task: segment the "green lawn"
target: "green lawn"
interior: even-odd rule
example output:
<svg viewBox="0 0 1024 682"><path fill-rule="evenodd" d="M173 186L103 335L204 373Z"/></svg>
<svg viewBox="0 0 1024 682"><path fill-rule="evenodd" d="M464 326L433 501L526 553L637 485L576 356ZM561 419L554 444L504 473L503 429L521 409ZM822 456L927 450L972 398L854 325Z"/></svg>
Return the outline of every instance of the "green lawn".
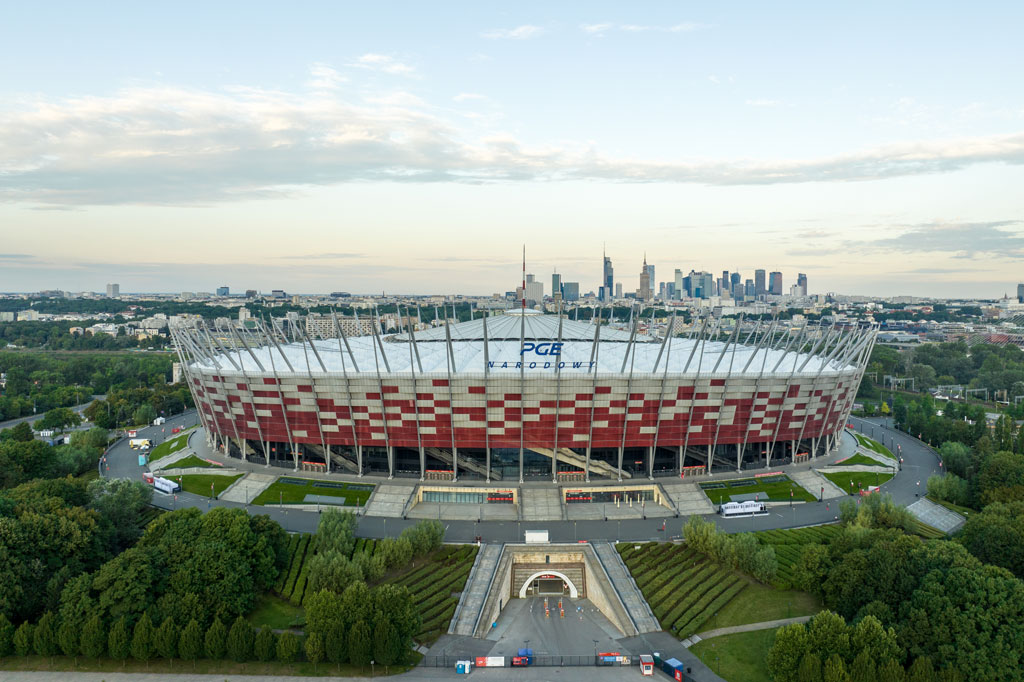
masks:
<svg viewBox="0 0 1024 682"><path fill-rule="evenodd" d="M791 489L795 500L801 500L809 502L817 501L817 498L783 474L762 478L735 479L703 483L699 484L714 505L730 501L733 495L758 494L760 500L789 501Z"/></svg>
<svg viewBox="0 0 1024 682"><path fill-rule="evenodd" d="M246 618L253 626L258 628L265 624L274 629L285 629L290 627L304 625L305 617L302 607L294 606L288 601L270 594L264 594L260 599L252 612Z"/></svg>
<svg viewBox="0 0 1024 682"><path fill-rule="evenodd" d="M890 459L896 460L895 455L887 448L878 442L861 434L856 433L854 434L861 446L875 451Z"/></svg>
<svg viewBox="0 0 1024 682"><path fill-rule="evenodd" d="M774 641L776 630L772 629L725 635L699 642L689 649L715 672L729 682L771 682L765 663L768 651Z"/></svg>
<svg viewBox="0 0 1024 682"><path fill-rule="evenodd" d="M932 497L927 495L927 499L950 510L960 514L964 516L968 516L972 513L977 513L976 510Z"/></svg>
<svg viewBox="0 0 1024 682"><path fill-rule="evenodd" d="M865 472L844 472L822 473L825 477L846 493L855 493L862 489L866 490L870 486L880 485L883 484L892 478L892 474L887 473ZM853 487L849 484L853 481Z"/></svg>
<svg viewBox="0 0 1024 682"><path fill-rule="evenodd" d="M836 462L835 466L846 466L861 465L879 467L892 466L881 463L877 460L859 453L842 461Z"/></svg>
<svg viewBox="0 0 1024 682"><path fill-rule="evenodd" d="M153 462L183 449L187 446L190 429L163 442L155 446L151 451L149 455L149 461Z"/></svg>
<svg viewBox="0 0 1024 682"><path fill-rule="evenodd" d="M223 475L189 474L181 476L171 476L170 479L176 481L180 481L183 491L203 496L209 497L211 493L211 482L213 485L213 493L215 498L222 492L232 483L244 474L233 475L235 476Z"/></svg>
<svg viewBox="0 0 1024 682"><path fill-rule="evenodd" d="M808 593L795 590L785 590L769 587L752 581L734 600L724 606L711 621L705 624L705 629L711 629L816 614L823 608L815 597Z"/></svg>
<svg viewBox="0 0 1024 682"><path fill-rule="evenodd" d="M326 481L285 476L278 479L255 498L252 503L260 505L281 503L288 504L299 504L304 502L306 495L310 494L341 498L345 500L344 506L365 506L373 488L373 484Z"/></svg>
<svg viewBox="0 0 1024 682"><path fill-rule="evenodd" d="M189 456L175 462L170 465L174 468L179 468L202 467L206 468L216 466L209 462L194 455L189 455Z"/></svg>

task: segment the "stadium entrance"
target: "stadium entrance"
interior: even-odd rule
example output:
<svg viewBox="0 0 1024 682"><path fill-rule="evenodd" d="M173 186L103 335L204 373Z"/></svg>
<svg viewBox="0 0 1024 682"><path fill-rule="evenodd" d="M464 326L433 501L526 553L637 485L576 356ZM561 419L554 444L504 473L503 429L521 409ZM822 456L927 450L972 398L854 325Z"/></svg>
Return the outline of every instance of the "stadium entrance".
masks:
<svg viewBox="0 0 1024 682"><path fill-rule="evenodd" d="M570 589L570 582L560 574L550 573L545 573L538 576L524 586L525 596L571 596L576 593L576 589Z"/></svg>

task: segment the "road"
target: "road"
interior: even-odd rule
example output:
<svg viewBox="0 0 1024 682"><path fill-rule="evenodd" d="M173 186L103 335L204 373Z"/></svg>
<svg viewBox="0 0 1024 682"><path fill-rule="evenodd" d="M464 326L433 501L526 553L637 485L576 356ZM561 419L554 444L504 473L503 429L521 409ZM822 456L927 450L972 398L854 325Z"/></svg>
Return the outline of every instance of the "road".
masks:
<svg viewBox="0 0 1024 682"><path fill-rule="evenodd" d="M15 426L20 423L25 422L32 423L44 417L46 413L41 413L6 421L0 422L0 429L10 428ZM90 402L70 408L79 415L90 405L92 401ZM106 396L94 396L93 399L102 399Z"/></svg>
<svg viewBox="0 0 1024 682"><path fill-rule="evenodd" d="M665 531L661 531L661 519L632 519L617 521L446 521L445 541L467 543L479 536L486 542L521 542L524 530L547 529L552 542L575 542L579 539L637 541L661 540L680 535L684 518L668 518ZM849 421L859 430L881 441L895 452L898 445L904 458L903 471L881 486L882 492L890 494L895 502L904 507L924 495L928 476L941 473L937 454L915 438L885 427L880 420L864 420L853 418ZM837 519L839 498L825 502L800 504L773 508L770 515L750 518L724 519L714 514L704 516L729 532L777 529L829 523ZM319 519L319 512L272 508L215 500L187 493L170 496L156 493L152 504L167 509L193 507L205 510L216 506L244 508L251 513L267 514L290 532L315 532ZM140 480L145 469L137 465L137 453L129 448L127 440L122 440L108 450L103 476ZM393 537L417 521L372 516L360 518L357 534L362 537ZM193 410L168 420L163 426L150 426L140 431L140 436L150 438L156 444L169 437L174 426L190 426L196 423L198 414ZM273 469L284 476L289 470Z"/></svg>

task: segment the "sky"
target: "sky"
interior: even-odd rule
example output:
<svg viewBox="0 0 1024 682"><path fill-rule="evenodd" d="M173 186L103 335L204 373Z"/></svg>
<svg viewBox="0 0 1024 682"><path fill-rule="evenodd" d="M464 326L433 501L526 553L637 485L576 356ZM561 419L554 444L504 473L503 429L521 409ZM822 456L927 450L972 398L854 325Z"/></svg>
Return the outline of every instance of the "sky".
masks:
<svg viewBox="0 0 1024 682"><path fill-rule="evenodd" d="M546 3L300 2L55 3L7 3L0 26L0 291L101 291L113 281L125 292L211 291L215 288L357 293L484 294L513 290L521 279L522 255L549 293L552 271L592 292L599 286L605 248L626 291L637 289L643 258L655 266L656 281L672 281L674 270L782 271L786 289L806 272L811 293L996 298L1024 282L1024 44L1020 39L1024 2L748 2Z"/></svg>

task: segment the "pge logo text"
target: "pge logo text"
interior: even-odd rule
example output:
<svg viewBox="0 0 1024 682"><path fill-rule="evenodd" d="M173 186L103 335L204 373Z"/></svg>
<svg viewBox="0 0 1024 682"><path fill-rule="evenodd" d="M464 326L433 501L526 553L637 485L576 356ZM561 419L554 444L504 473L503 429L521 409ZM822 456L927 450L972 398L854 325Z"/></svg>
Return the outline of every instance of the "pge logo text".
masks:
<svg viewBox="0 0 1024 682"><path fill-rule="evenodd" d="M522 355L529 351L531 351L538 355L549 356L547 355L560 356L563 342L544 342L538 343L528 342L524 342L520 355Z"/></svg>

